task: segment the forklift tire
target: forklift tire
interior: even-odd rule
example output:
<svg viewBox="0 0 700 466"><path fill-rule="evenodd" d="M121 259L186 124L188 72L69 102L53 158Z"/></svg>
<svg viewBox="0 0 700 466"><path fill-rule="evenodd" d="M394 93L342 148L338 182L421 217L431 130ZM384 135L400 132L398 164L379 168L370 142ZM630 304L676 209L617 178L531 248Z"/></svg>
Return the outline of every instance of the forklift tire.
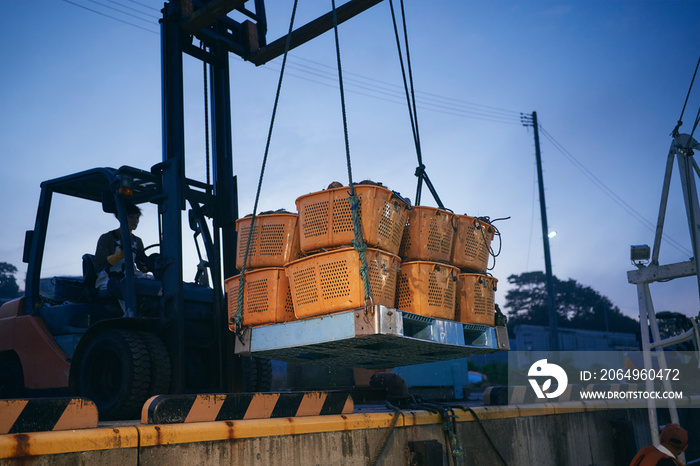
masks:
<svg viewBox="0 0 700 466"><path fill-rule="evenodd" d="M143 405L148 398L148 391L151 384L151 359L148 348L138 333L126 330L110 329L97 334L87 346L80 365L78 385L80 395L92 400L98 408L100 420L137 419Z"/></svg>
<svg viewBox="0 0 700 466"><path fill-rule="evenodd" d="M271 390L272 378L272 365L269 359L246 357L242 357L243 381L243 390L246 392L267 392Z"/></svg>
<svg viewBox="0 0 700 466"><path fill-rule="evenodd" d="M4 361L0 361L0 399L21 398L24 394L24 382L22 368L20 362L16 360L6 360Z"/></svg>
<svg viewBox="0 0 700 466"><path fill-rule="evenodd" d="M163 341L156 335L152 333L143 331L138 333L148 350L150 359L151 373L151 381L148 392L148 396L161 395L170 393L172 377L171 359L168 351Z"/></svg>

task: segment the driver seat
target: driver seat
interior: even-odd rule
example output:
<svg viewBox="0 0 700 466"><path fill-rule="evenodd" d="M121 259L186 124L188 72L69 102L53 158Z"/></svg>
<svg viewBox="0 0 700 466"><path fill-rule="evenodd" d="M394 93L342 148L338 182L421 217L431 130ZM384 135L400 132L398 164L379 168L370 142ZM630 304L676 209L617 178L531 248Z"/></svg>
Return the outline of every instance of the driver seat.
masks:
<svg viewBox="0 0 700 466"><path fill-rule="evenodd" d="M95 286L97 275L95 265L95 256L91 254L84 254L82 257L82 265L83 279L85 287L90 290L96 291Z"/></svg>

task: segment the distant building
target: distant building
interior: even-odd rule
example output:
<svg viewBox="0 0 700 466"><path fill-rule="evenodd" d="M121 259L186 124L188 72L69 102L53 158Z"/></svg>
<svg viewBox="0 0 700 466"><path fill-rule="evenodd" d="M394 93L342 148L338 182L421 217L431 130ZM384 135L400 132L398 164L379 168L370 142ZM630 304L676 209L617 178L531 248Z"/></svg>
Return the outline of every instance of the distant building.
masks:
<svg viewBox="0 0 700 466"><path fill-rule="evenodd" d="M640 343L636 333L611 332L566 328L559 328L558 332L560 351L631 351L640 349ZM550 332L548 327L529 325L518 325L513 330L515 337L510 341L511 351L550 351Z"/></svg>

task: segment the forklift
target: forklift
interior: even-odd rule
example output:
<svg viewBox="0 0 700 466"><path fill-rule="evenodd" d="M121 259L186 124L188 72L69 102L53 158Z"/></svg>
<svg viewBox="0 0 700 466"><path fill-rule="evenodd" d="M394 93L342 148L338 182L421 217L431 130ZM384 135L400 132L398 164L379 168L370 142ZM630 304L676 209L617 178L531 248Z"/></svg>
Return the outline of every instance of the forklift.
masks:
<svg viewBox="0 0 700 466"><path fill-rule="evenodd" d="M238 205L236 182L233 171L228 53L234 53L258 66L332 28L333 21L342 22L377 4L381 0L350 0L336 9L268 44L264 0L254 0L254 12L246 8L247 0L170 1L165 4L161 21L163 145L162 161L148 170L129 167L92 169L42 182L35 227L25 235L24 260L28 265L25 296L0 307L0 399L32 395L77 395L94 400L102 420L135 418L148 397L158 394L263 391L271 389L271 360L235 355L235 333L230 331L223 286L224 280L235 275ZM94 287L97 272L90 249L83 251L81 277L54 277L50 294L42 286L42 267L54 194L99 203L103 212L117 217L122 238L129 237L127 204L158 206L159 242L148 247L153 279L138 278L132 261L125 261L127 267L110 294ZM210 71L212 161L213 182L189 179L185 173L183 53L205 62ZM183 211L196 243L201 264L192 283L183 280ZM131 241L122 242L125 258L133 257ZM227 16L234 10L248 19L240 23Z"/></svg>

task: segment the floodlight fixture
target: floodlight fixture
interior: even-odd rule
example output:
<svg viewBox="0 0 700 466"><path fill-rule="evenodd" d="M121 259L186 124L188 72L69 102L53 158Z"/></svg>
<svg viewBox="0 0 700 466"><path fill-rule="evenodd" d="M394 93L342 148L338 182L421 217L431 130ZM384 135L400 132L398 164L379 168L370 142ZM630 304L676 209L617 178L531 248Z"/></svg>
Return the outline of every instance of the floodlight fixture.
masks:
<svg viewBox="0 0 700 466"><path fill-rule="evenodd" d="M651 253L649 245L632 245L630 255L631 261L634 263L640 263L649 261Z"/></svg>

